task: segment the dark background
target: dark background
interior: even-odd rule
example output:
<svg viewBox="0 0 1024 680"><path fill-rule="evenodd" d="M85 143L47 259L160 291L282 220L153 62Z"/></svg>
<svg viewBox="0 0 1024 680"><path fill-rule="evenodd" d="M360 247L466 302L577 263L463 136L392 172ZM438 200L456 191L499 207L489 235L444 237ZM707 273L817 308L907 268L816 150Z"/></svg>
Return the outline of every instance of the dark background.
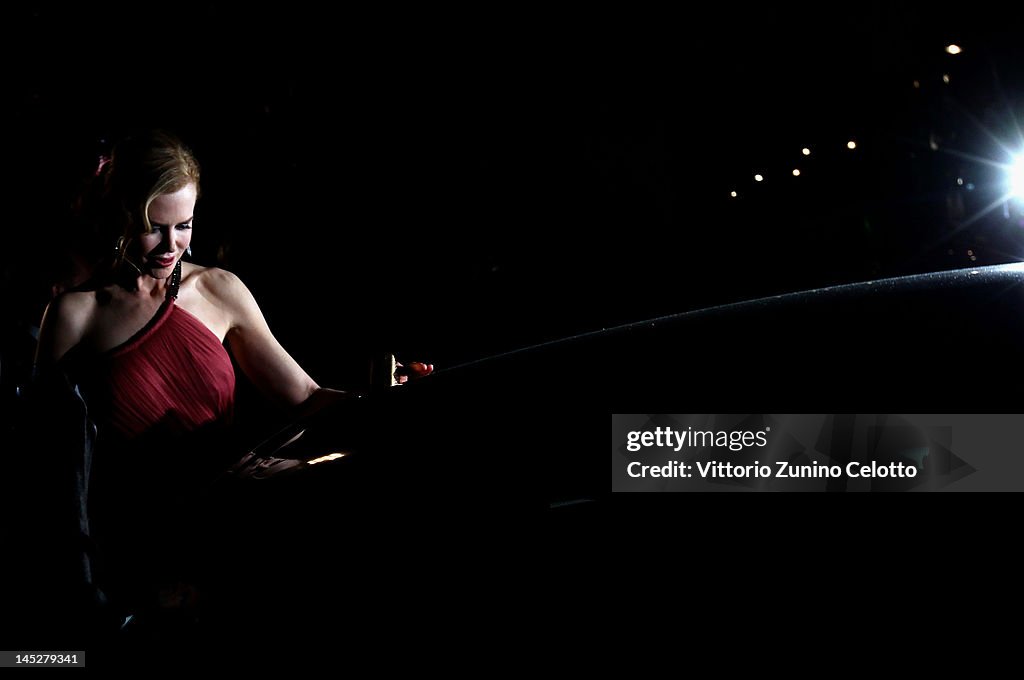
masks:
<svg viewBox="0 0 1024 680"><path fill-rule="evenodd" d="M161 125L192 145L205 171L194 237L195 261L231 268L252 288L279 339L322 384L358 383L369 354L384 349L446 365L582 331L752 297L849 281L1018 260L1023 250L1019 208L1002 200L1003 172L977 159L1007 160L998 143L1020 150L1021 50L1013 16L975 4L952 10L923 3L859 3L773 7L702 6L680 14L510 7L479 10L315 9L298 4L239 10L222 3L192 3L157 9L72 9L39 2L9 10L4 18L6 245L2 255L4 332L37 323L66 245L72 242L66 208L110 140L132 129ZM965 49L955 58L943 50L952 41Z"/></svg>
<svg viewBox="0 0 1024 680"><path fill-rule="evenodd" d="M764 295L879 277L1021 260L1020 208L999 199L1005 190L1000 170L977 159L1007 160L998 141L1019 151L1023 66L1019 18L993 3L802 3L798 5L692 4L684 11L507 6L469 9L313 8L296 3L240 10L223 3L176 3L156 9L63 8L51 3L19 4L0 16L4 142L4 247L0 252L4 367L27 363L31 338L72 235L67 206L111 139L133 129L163 125L193 146L205 171L193 242L198 263L227 266L250 285L281 342L322 385L358 384L369 355L384 348L444 366L573 333ZM981 559L993 517L1013 521L1015 508L969 518L925 500L911 512L893 500L837 504L812 517L805 506L766 504L758 493L743 501L646 494L617 536L601 538L593 563L630 562L599 590L587 590L590 552L579 550L579 526L599 522L556 516L552 553L497 586L525 584L554 565L558 586L556 632L607 608L606 585L640 574L623 599L675 588L654 569L640 570L642 547L681 553L663 572L694 574L698 586L721 577L716 541L744 550L734 593L790 554L787 543L815 551L812 565L847 565L886 579L883 588L851 590L857 596L915 588L919 573L941 575L943 586L896 601L910 609L937 593L978 602L976 588L996 579L971 579L914 551L926 544L989 566L1013 561ZM509 429L522 440L553 420L580 438L576 458L588 458L585 440L607 433L600 393L563 414L509 410ZM480 559L456 565L448 580L490 574ZM533 471L534 449L508 464L510 482ZM634 374L678 357L648 350ZM399 591L421 587L406 570L394 579ZM642 393L615 395L623 402L650 410ZM680 521L668 531L652 529L657 515ZM816 397L821 385L789 385L780 386ZM956 58L943 52L951 41L965 48ZM433 580L422 591L449 597ZM451 609L443 598L420 611ZM493 561L507 565L515 542ZM849 410L870 412L882 398ZM527 620L548 623L538 607ZM770 324L747 333L754 343ZM481 477L480 492L498 482ZM975 397L959 391L957 405Z"/></svg>

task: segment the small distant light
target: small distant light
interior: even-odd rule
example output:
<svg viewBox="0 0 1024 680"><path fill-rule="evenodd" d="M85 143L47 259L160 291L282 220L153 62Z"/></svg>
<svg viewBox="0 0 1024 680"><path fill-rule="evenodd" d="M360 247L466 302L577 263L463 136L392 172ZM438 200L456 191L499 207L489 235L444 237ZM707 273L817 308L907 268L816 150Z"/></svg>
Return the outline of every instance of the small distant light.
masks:
<svg viewBox="0 0 1024 680"><path fill-rule="evenodd" d="M964 185L963 179L958 177L956 180L957 185L962 186Z"/></svg>
<svg viewBox="0 0 1024 680"><path fill-rule="evenodd" d="M792 173L794 177L795 176L800 176L800 174L801 174L799 169L793 169Z"/></svg>
<svg viewBox="0 0 1024 680"><path fill-rule="evenodd" d="M971 261L976 261L977 257L973 255L971 255L970 258Z"/></svg>
<svg viewBox="0 0 1024 680"><path fill-rule="evenodd" d="M960 54L962 50L957 44L951 44L946 47L946 51L948 54L955 55Z"/></svg>
<svg viewBox="0 0 1024 680"><path fill-rule="evenodd" d="M953 249L949 249L947 252L950 256L954 255L954 251Z"/></svg>
<svg viewBox="0 0 1024 680"><path fill-rule="evenodd" d="M809 156L811 152L809 148L805 147L802 150L802 154L805 156Z"/></svg>
<svg viewBox="0 0 1024 680"><path fill-rule="evenodd" d="M914 89L920 89L920 82L919 80L915 80L914 79L913 84Z"/></svg>
<svg viewBox="0 0 1024 680"><path fill-rule="evenodd" d="M967 183L966 185L966 189L969 191L973 191L975 187L976 186L972 183Z"/></svg>
<svg viewBox="0 0 1024 680"><path fill-rule="evenodd" d="M945 84L949 84L950 80L950 78L948 74L943 74L942 79Z"/></svg>
<svg viewBox="0 0 1024 680"><path fill-rule="evenodd" d="M851 150L852 150L856 149L856 142L852 140L851 140L847 142L847 148Z"/></svg>
<svg viewBox="0 0 1024 680"><path fill-rule="evenodd" d="M760 174L755 174L754 178L756 182L762 182L763 180L763 176Z"/></svg>
<svg viewBox="0 0 1024 680"><path fill-rule="evenodd" d="M968 249L970 250L967 250L967 255L969 256L973 256L974 254L972 249Z"/></svg>
<svg viewBox="0 0 1024 680"><path fill-rule="evenodd" d="M730 195L732 198L736 198L738 195L736 191L732 191L731 190Z"/></svg>

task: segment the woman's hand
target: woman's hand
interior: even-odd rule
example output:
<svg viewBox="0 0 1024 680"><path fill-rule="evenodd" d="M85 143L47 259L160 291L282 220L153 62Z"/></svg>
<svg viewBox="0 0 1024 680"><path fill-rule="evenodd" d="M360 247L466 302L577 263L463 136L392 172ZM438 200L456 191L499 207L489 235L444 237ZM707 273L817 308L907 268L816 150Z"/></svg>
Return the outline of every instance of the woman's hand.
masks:
<svg viewBox="0 0 1024 680"><path fill-rule="evenodd" d="M396 361L395 368L393 375L394 384L403 384L412 379L420 378L429 375L433 372L434 368L433 364L416 361L410 362L408 366Z"/></svg>

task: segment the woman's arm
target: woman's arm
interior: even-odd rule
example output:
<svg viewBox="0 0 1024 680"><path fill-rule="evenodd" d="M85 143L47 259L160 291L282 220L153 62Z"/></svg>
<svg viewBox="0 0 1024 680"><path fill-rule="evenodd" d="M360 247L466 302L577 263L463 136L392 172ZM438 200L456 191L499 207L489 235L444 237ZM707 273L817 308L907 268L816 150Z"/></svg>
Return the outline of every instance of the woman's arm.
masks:
<svg viewBox="0 0 1024 680"><path fill-rule="evenodd" d="M353 398L354 394L336 390L321 388L284 349L272 334L267 323L252 294L236 275L219 269L212 269L207 271L217 295L231 318L226 340L240 366L248 378L261 392L288 407L296 407L297 417L302 417L340 400ZM413 361L407 368L399 364L393 378L396 383L404 383L410 378L422 377L433 372L433 365Z"/></svg>
<svg viewBox="0 0 1024 680"><path fill-rule="evenodd" d="M285 350L273 335L259 307L251 293L236 275L223 270L212 269L207 272L209 284L229 315L230 324L226 340L236 360L250 381L264 394L285 406L296 407L310 399L320 388L313 380Z"/></svg>

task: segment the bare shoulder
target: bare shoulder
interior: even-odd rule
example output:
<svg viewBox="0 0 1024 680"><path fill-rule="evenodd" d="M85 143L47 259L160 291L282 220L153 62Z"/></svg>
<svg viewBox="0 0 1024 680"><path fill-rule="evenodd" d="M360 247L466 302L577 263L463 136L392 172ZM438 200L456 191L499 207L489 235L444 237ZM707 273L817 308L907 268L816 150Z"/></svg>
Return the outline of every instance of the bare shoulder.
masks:
<svg viewBox="0 0 1024 680"><path fill-rule="evenodd" d="M184 263L182 274L182 286L194 287L197 294L222 310L229 313L233 320L249 311L256 304L250 291L235 273L216 267L204 267Z"/></svg>
<svg viewBox="0 0 1024 680"><path fill-rule="evenodd" d="M44 315L44 323L48 323L63 327L81 327L83 331L95 313L99 303L98 299L100 292L92 290L82 290L64 292L56 296L49 304Z"/></svg>
<svg viewBox="0 0 1024 680"><path fill-rule="evenodd" d="M73 347L81 342L90 327L99 306L100 291L89 290L87 291L72 291L61 293L52 300L47 307L41 323L37 361L56 362Z"/></svg>
<svg viewBox="0 0 1024 680"><path fill-rule="evenodd" d="M194 287L200 295L223 304L230 303L232 298L243 292L248 293L247 289L238 276L231 272L217 267L204 267L188 263L184 263L182 271L182 286Z"/></svg>

